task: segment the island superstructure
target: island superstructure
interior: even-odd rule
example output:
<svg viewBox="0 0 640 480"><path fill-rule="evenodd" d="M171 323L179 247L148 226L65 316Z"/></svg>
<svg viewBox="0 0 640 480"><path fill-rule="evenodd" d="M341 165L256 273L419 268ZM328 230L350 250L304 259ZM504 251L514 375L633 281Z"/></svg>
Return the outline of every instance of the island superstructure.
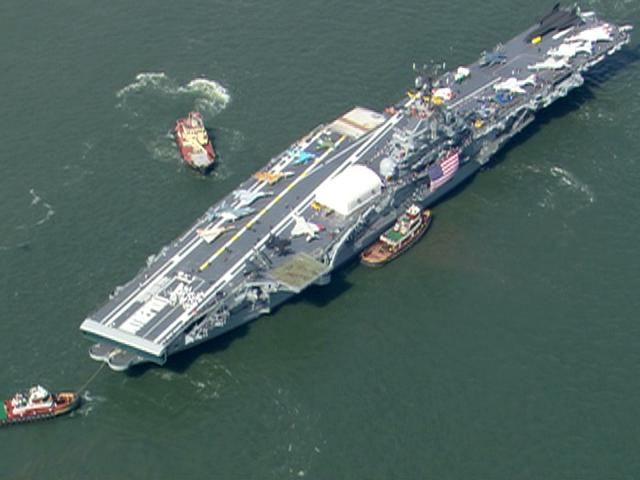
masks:
<svg viewBox="0 0 640 480"><path fill-rule="evenodd" d="M81 330L97 342L90 349L90 356L120 371L140 362L164 363L170 355L220 335L267 313L313 284L323 285L330 281L331 273L371 245L412 204L426 209L478 172L505 143L534 120L534 114L583 84L583 74L629 42L631 26L617 26L599 19L595 12L556 8L532 27L469 65L435 78L420 74L406 99L380 113L358 107L327 124L321 125L273 159L261 170L205 212L184 234L158 252L130 282L114 290L107 302L82 322Z"/></svg>

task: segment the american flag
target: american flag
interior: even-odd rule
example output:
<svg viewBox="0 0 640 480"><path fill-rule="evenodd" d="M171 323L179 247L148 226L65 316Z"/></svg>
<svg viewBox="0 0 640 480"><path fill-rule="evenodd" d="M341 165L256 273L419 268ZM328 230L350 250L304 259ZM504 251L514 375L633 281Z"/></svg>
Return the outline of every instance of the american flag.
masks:
<svg viewBox="0 0 640 480"><path fill-rule="evenodd" d="M428 172L430 179L431 179L430 190L432 192L451 179L458 170L460 157L459 150L454 150L447 155L443 160L429 167Z"/></svg>

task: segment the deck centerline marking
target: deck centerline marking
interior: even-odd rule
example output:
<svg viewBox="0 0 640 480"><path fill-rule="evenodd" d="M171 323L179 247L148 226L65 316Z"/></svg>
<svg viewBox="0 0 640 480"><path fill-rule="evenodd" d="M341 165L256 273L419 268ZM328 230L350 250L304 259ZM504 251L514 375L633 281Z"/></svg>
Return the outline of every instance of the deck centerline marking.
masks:
<svg viewBox="0 0 640 480"><path fill-rule="evenodd" d="M364 137L362 145L343 162L338 169L351 165L357 162L363 152L368 150L377 140L383 137L405 117L399 112L392 116L383 124L370 133L370 138ZM188 319L191 312L185 312L151 341L157 343L161 343L175 330L183 325ZM228 274L240 264L244 263L249 256L253 253L253 249L247 253L205 292L203 299L207 299L226 281L229 281ZM282 220L269 232L278 231L280 227L287 224L291 221L292 215L299 208L296 208ZM306 203L310 203L310 199L315 195L316 188L298 205L300 206ZM254 248L259 249L266 243L270 235L266 235ZM408 100L405 105L408 106L412 104L414 100ZM310 170L316 166L312 165L306 170ZM329 179L324 179L322 183ZM205 304L207 300L202 300ZM296 178L299 182L300 177Z"/></svg>

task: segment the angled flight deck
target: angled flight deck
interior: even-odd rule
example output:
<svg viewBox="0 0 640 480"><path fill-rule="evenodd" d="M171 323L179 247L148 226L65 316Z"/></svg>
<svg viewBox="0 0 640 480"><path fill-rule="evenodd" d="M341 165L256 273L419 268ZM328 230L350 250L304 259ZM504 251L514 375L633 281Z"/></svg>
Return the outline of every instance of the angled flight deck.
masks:
<svg viewBox="0 0 640 480"><path fill-rule="evenodd" d="M215 337L266 313L312 284L327 284L331 273L371 244L412 204L428 208L480 170L503 144L533 121L536 113L584 83L583 74L630 42L631 26L617 26L600 20L594 13L556 7L529 29L470 64L434 79L425 73L418 76L408 98L378 113L358 106L327 125L321 125L272 160L261 170L208 210L187 232L161 250L133 280L114 291L108 301L82 323L81 330L97 342L90 348L90 356L119 371L148 360L162 365L169 355Z"/></svg>

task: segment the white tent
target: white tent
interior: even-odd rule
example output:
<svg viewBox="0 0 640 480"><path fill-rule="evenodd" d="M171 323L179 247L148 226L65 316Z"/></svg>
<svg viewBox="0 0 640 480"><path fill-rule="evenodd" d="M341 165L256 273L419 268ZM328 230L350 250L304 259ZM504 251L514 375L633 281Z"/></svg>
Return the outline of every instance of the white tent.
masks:
<svg viewBox="0 0 640 480"><path fill-rule="evenodd" d="M346 216L352 213L378 196L379 196L382 190L382 182L379 176L368 167L361 165L353 165L348 167L342 172L335 177L324 182L317 190L315 196L315 201L323 206L332 210L339 214Z"/></svg>

